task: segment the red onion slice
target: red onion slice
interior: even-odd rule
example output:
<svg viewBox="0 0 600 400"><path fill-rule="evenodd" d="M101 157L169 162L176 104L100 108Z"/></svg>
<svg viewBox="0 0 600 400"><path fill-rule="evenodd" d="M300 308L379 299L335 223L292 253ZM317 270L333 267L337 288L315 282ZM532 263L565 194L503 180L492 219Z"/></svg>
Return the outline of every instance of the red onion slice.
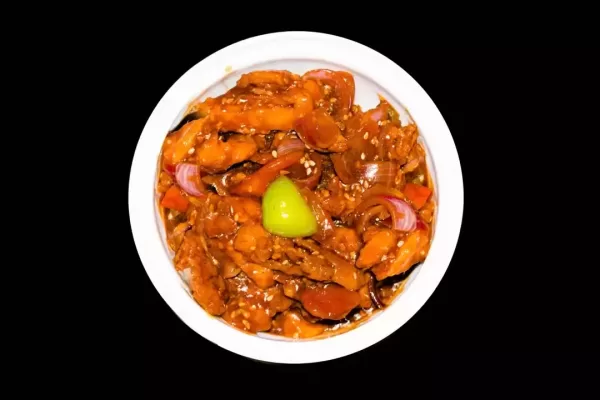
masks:
<svg viewBox="0 0 600 400"><path fill-rule="evenodd" d="M393 228L400 231L412 231L416 229L417 222L417 218L416 214L410 205L406 202L398 198L390 196L382 196L382 198L386 200L392 204L395 209L395 213L392 213L393 224Z"/></svg>
<svg viewBox="0 0 600 400"><path fill-rule="evenodd" d="M366 228L367 222L364 217L370 218L372 214L368 211L373 207L380 206L384 206L390 216L392 222L391 227L396 230L408 232L416 230L417 224L417 215L410 205L405 201L397 197L386 195L375 195L364 199L354 211L355 217L358 222L359 234Z"/></svg>
<svg viewBox="0 0 600 400"><path fill-rule="evenodd" d="M175 177L178 184L185 192L193 196L199 197L205 194L199 189L200 183L200 171L199 166L189 163L180 163L176 165L175 173Z"/></svg>
<svg viewBox="0 0 600 400"><path fill-rule="evenodd" d="M362 177L364 177L370 184L380 183L390 187L394 182L399 170L399 166L396 162L381 161L379 162L366 162L361 165L358 170Z"/></svg>
<svg viewBox="0 0 600 400"><path fill-rule="evenodd" d="M307 72L303 75L303 79L317 79L322 81L322 82L334 87L334 91L336 92L336 97L338 97L344 114L351 108L354 101L355 91L355 84L354 77L350 73L339 71L334 71L327 69L319 69L317 70L312 70Z"/></svg>
<svg viewBox="0 0 600 400"><path fill-rule="evenodd" d="M378 122L383 119L386 113L386 112L384 109L380 108L376 108L374 109L373 109L369 117L372 120L376 122Z"/></svg>
<svg viewBox="0 0 600 400"><path fill-rule="evenodd" d="M296 151L304 150L305 146L303 141L299 139L284 139L277 148L277 152L278 156L279 156Z"/></svg>

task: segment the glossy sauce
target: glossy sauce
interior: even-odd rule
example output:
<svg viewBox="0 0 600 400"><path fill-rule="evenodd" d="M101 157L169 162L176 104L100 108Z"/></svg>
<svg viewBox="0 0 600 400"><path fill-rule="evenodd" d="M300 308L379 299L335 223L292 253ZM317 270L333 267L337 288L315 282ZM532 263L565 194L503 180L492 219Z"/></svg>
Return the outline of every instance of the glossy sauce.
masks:
<svg viewBox="0 0 600 400"><path fill-rule="evenodd" d="M190 289L195 300L210 314L247 333L263 332L297 339L322 338L342 333L355 328L386 307L403 290L410 272L427 257L435 218L434 185L427 168L425 151L417 141L418 131L415 125L401 126L397 112L383 99L375 109L364 112L353 103L354 83L351 75L341 71L316 70L300 76L284 71L258 71L243 75L237 86L221 96L191 103L188 111L196 116L166 137L160 157L156 190L169 248L174 252L174 267L190 276ZM316 218L320 229L311 237L286 238L268 233L262 223L261 196L272 181L282 174L294 181ZM394 220L406 218L402 212L392 208L400 201L418 221L407 230L397 230ZM200 173L182 180L180 164L193 165ZM374 205L363 210L359 205L367 199ZM201 196L192 196L189 190L201 190Z"/></svg>

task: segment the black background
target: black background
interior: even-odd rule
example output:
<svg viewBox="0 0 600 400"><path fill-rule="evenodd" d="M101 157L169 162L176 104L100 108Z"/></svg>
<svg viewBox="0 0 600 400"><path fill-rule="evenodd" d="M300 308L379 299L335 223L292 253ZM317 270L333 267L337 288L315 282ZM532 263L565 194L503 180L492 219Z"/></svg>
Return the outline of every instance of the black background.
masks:
<svg viewBox="0 0 600 400"><path fill-rule="evenodd" d="M456 376L461 380L477 374L493 378L519 368L525 381L545 370L563 356L578 351L586 353L598 349L595 332L588 328L590 313L581 305L590 304L590 296L582 291L569 292L568 301L555 294L566 289L556 283L576 251L563 258L560 248L561 236L553 233L538 197L557 190L558 167L549 172L548 157L553 163L568 162L570 151L576 151L566 138L574 124L558 120L556 106L572 89L586 81L584 70L592 71L590 50L474 48L417 48L353 32L331 32L363 43L395 61L425 89L444 116L456 143L463 170L465 205L461 235L451 264L439 287L418 313L398 331L372 347L341 359L305 366L273 366L246 359L222 349L194 333L167 306L152 285L141 264L127 226L123 228L123 245L128 257L124 264L141 290L125 318L141 317L139 334L132 339L140 346L144 393L149 394L174 384L188 386L197 379L199 384L224 379L234 371L248 389L260 393L265 389L250 376L269 377L277 371L292 379L308 379L311 385L322 381L333 389L387 374L395 375L396 383L425 382L419 388L422 395L446 390L433 376ZM127 57L111 66L127 85L123 95L126 106L121 109L123 146L129 150L122 170L127 172L140 134L152 110L170 86L194 64L228 44L262 33L245 31L238 34L230 32L193 45L186 41L177 44L160 40L161 33L123 39ZM578 72L565 81L564 72L575 64ZM332 372L345 370L349 373L335 379ZM563 104L558 107L564 111L570 106ZM534 146L542 140L545 147Z"/></svg>

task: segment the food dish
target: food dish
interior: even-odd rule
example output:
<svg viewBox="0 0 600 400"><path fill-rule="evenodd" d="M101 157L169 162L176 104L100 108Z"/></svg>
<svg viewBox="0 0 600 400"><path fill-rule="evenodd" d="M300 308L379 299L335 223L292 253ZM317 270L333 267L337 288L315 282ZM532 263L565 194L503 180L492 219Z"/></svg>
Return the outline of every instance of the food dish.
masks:
<svg viewBox="0 0 600 400"><path fill-rule="evenodd" d="M272 363L309 363L325 361L353 354L381 341L400 328L418 312L435 290L446 272L458 241L463 213L463 184L459 158L448 127L436 105L419 84L399 66L379 53L356 42L330 35L308 32L281 32L254 37L231 45L218 51L195 65L178 79L159 101L144 126L132 162L128 191L129 213L133 237L143 267L157 291L174 313L194 332L216 345L241 356ZM356 86L355 103L368 110L378 104L377 93L381 94L400 112L402 121L415 121L428 159L429 173L435 188L436 205L435 230L426 259L411 272L400 295L385 309L358 327L343 334L330 336L323 340L313 339L298 340L266 333L248 334L207 313L194 299L179 273L175 270L166 243L166 234L157 205L159 201L150 195L156 192L157 161L167 132L175 127L185 115L189 103L198 98L216 97L232 87L242 74L257 69L289 70L300 74L313 69L346 70L354 75Z"/></svg>
<svg viewBox="0 0 600 400"><path fill-rule="evenodd" d="M392 302L415 265L426 259L434 229L435 204L434 185L427 168L427 158L415 123L402 124L399 113L382 97L376 107L366 111L354 103L355 83L353 74L343 70L317 69L298 75L286 70L254 70L241 75L235 86L222 95L192 102L180 123L165 137L158 164L157 189L159 204L175 268L186 276L193 297L209 314L220 317L231 326L249 333L266 332L295 339L322 338L355 328Z"/></svg>

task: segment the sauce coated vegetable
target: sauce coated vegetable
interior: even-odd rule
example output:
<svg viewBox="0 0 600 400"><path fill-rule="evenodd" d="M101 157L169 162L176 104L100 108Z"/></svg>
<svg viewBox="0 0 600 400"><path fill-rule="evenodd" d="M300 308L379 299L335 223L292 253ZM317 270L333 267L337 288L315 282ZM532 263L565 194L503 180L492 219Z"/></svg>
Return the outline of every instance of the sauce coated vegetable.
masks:
<svg viewBox="0 0 600 400"><path fill-rule="evenodd" d="M339 334L357 326L387 307L402 290L410 272L428 256L436 215L435 188L428 173L425 150L418 141L418 130L415 124L402 125L399 113L383 97L375 108L364 111L354 103L355 83L352 75L346 71L312 70L301 76L287 71L255 71L242 75L234 88L219 96L191 102L183 119L165 138L160 159L156 188L165 226L167 246L174 252L174 267L186 281L194 299L205 311L237 329L250 333L265 332L297 339L309 339Z"/></svg>
<svg viewBox="0 0 600 400"><path fill-rule="evenodd" d="M317 232L317 223L316 219L308 205L301 195L298 189L291 179L281 176L269 185L263 197L262 205L263 219L263 225L266 230L273 234L289 238L310 236Z"/></svg>

